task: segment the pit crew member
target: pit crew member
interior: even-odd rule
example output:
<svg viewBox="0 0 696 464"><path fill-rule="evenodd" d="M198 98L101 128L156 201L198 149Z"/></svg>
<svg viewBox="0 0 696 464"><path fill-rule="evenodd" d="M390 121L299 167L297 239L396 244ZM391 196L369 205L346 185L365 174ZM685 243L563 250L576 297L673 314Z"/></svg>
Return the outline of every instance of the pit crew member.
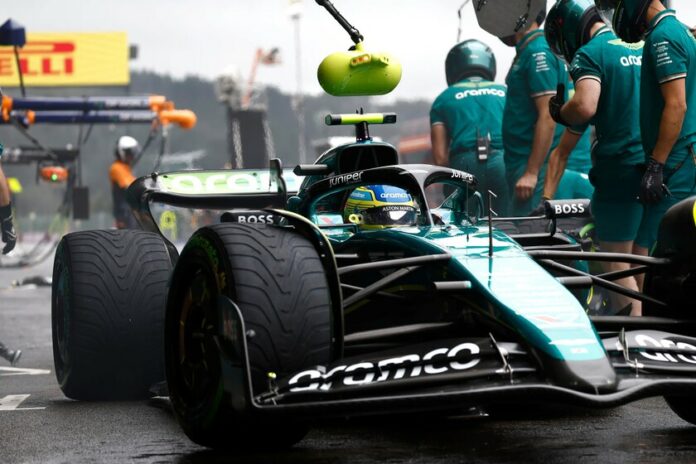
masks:
<svg viewBox="0 0 696 464"><path fill-rule="evenodd" d="M593 148L593 166L590 176L595 187L591 205L601 251L647 255L647 250L635 244L643 217L644 209L638 198L644 158L639 129L639 98L642 43L628 44L620 40L603 21L592 0L560 0L549 11L545 32L548 43L553 51L570 63L570 73L575 85L575 95L565 105L561 94L550 100L549 112L556 122L568 127L559 145L551 154L544 189L544 197L550 199L554 196L569 153L589 123L595 126L597 140ZM631 303L631 315L641 315L641 302L613 293L613 308L624 308ZM633 276L619 281L625 287L638 291L642 283ZM628 269L630 265L623 263L605 263L606 272Z"/></svg>
<svg viewBox="0 0 696 464"><path fill-rule="evenodd" d="M481 41L470 39L455 45L449 52L445 61L445 70L448 87L435 99L430 111L431 135L432 147L435 164L471 173L477 178L482 194L491 191L496 195L491 206L500 215L506 215L509 202L503 155L502 124L507 89L504 85L496 84L496 58L490 47Z"/></svg>
<svg viewBox="0 0 696 464"><path fill-rule="evenodd" d="M636 239L637 245L649 250L656 242L659 224L665 212L676 203L696 193L696 48L696 40L689 29L677 19L675 11L666 8L660 0L594 0L600 11L612 24L618 36L627 42L634 43L644 39L640 99L640 123L642 143L645 155L646 167L640 186L640 199L646 204L645 215L646 232Z"/></svg>
<svg viewBox="0 0 696 464"><path fill-rule="evenodd" d="M551 51L540 27L544 22L546 10L542 9L529 27L501 40L507 45L516 47L517 53L506 79L508 91L503 121L503 138L506 175L512 199L511 214L517 216L527 215L537 204L541 197L548 153L558 144L563 128L557 126L549 114L548 103L557 90L558 84L564 84L569 92L573 89L565 66ZM568 169L586 173L590 170L589 134L585 134L570 157Z"/></svg>

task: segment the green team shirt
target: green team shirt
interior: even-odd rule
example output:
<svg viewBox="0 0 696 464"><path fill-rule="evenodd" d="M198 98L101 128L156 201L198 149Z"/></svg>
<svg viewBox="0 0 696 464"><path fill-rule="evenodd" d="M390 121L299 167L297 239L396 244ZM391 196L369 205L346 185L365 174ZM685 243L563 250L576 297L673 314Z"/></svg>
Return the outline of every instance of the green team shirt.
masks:
<svg viewBox="0 0 696 464"><path fill-rule="evenodd" d="M575 83L585 79L592 79L601 83L601 94L595 116L589 123L595 126L597 142L593 152L597 164L608 161L626 165L643 163L645 159L641 142L639 117L641 68L643 43L629 44L622 41L607 27L598 30L590 41L578 50L570 66L570 73Z"/></svg>
<svg viewBox="0 0 696 464"><path fill-rule="evenodd" d="M476 151L478 137L490 137L492 149L502 149L502 122L507 90L505 86L477 78L470 78L461 81L449 87L440 94L433 103L430 113L430 119L431 125L444 124L450 137L450 154Z"/></svg>
<svg viewBox="0 0 696 464"><path fill-rule="evenodd" d="M646 157L651 156L657 142L660 123L664 107L664 101L660 88L662 84L678 79L685 79L687 102L688 107L680 136L671 153L686 152L690 144L696 142L696 40L685 25L678 21L673 10L665 10L654 17L649 26L643 53L643 70L641 82L641 90L640 125L644 149Z"/></svg>
<svg viewBox="0 0 696 464"><path fill-rule="evenodd" d="M526 166L533 144L535 127L538 116L535 99L542 96L555 95L559 83L566 84L567 93L566 98L573 89L564 64L553 54L545 38L542 29L528 32L517 45L517 55L506 79L508 91L503 121L503 140L507 170L517 171ZM568 169L578 170L586 173L590 166L589 134L586 133L570 156ZM562 125L557 125L552 147L555 148L564 129Z"/></svg>

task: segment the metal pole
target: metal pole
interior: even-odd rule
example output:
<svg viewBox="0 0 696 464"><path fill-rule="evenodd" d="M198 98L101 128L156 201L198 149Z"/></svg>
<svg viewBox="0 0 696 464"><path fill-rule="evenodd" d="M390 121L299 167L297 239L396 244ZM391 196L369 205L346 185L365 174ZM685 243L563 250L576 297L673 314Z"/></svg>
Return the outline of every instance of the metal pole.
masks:
<svg viewBox="0 0 696 464"><path fill-rule="evenodd" d="M306 154L305 127L304 104L304 100L302 86L302 73L301 50L300 20L301 16L298 12L293 18L295 29L296 66L297 93L295 102L296 110L298 117L298 158L301 164L308 162Z"/></svg>
<svg viewBox="0 0 696 464"><path fill-rule="evenodd" d="M18 47L16 45L14 48L14 52L16 64L17 67L20 84L21 93L23 97L26 97L26 93L25 88L23 73L20 60Z"/></svg>

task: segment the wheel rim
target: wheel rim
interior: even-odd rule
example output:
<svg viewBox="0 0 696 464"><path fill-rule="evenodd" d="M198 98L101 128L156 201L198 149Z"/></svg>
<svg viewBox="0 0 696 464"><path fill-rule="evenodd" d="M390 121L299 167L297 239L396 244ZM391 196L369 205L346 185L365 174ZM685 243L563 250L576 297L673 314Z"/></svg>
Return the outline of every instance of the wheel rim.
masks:
<svg viewBox="0 0 696 464"><path fill-rule="evenodd" d="M209 404L209 400L216 397L221 384L220 364L215 337L217 322L216 305L217 289L213 275L204 268L198 267L182 285L180 309L176 318L177 330L177 339L173 362L177 375L174 376L176 389L180 394L180 398L188 408L197 409Z"/></svg>
<svg viewBox="0 0 696 464"><path fill-rule="evenodd" d="M56 284L56 290L53 302L53 316L52 329L54 336L54 355L59 362L55 363L59 380L63 378L66 370L66 366L69 360L69 354L68 354L70 314L69 307L70 302L69 275L67 267L61 259L57 264L59 270Z"/></svg>

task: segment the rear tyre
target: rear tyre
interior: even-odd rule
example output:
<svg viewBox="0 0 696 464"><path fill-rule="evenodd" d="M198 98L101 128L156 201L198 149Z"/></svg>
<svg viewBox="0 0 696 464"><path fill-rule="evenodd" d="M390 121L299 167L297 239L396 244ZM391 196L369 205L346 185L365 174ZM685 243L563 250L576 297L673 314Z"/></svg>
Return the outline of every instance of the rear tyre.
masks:
<svg viewBox="0 0 696 464"><path fill-rule="evenodd" d="M268 391L268 372L276 373L280 377L309 366L329 364L331 353L331 299L325 272L316 250L308 240L292 230L273 226L224 223L201 229L189 240L176 266L168 299L165 327L165 353L168 388L174 412L184 431L191 440L204 446L231 449L286 448L301 440L309 429L304 423L285 419L250 416L231 407L233 402L240 403L244 398L231 398L223 391L222 354L213 334L219 333L220 318L216 306L218 295L226 296L236 303L242 313L245 324L254 395Z"/></svg>
<svg viewBox="0 0 696 464"><path fill-rule="evenodd" d="M59 385L67 397L80 400L114 400L147 398L150 386L164 378L163 359L163 322L168 280L172 270L172 262L165 242L159 235L149 232L130 230L72 232L65 236L58 245L54 261L52 295L52 330L55 371Z"/></svg>

